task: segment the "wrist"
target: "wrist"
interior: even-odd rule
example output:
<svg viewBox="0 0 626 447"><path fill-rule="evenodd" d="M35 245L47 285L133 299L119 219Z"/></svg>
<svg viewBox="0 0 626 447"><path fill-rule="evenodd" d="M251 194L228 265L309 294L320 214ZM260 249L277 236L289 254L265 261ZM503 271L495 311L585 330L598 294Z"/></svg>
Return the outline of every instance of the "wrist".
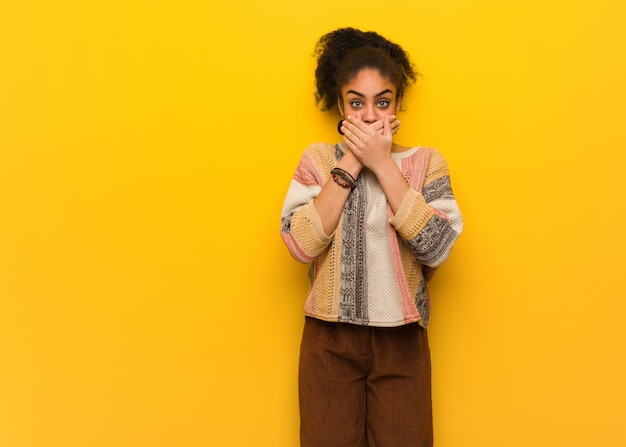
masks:
<svg viewBox="0 0 626 447"><path fill-rule="evenodd" d="M381 176L398 169L398 167L394 160L390 156L378 163L373 164L369 169L373 172L373 174L377 177Z"/></svg>
<svg viewBox="0 0 626 447"><path fill-rule="evenodd" d="M399 188L409 187L409 184L403 173L401 167L394 161L390 153L389 157L382 160L376 165L375 169L372 170L378 181L382 185L384 189L390 185L394 185L393 188L397 190Z"/></svg>
<svg viewBox="0 0 626 447"><path fill-rule="evenodd" d="M345 154L337 164L337 168L338 167L348 172L356 179L360 173L364 166L358 158L348 149Z"/></svg>
<svg viewBox="0 0 626 447"><path fill-rule="evenodd" d="M343 188L353 190L356 186L357 182L356 178L352 176L349 172L339 167L334 167L330 172L331 175L335 183L336 183Z"/></svg>

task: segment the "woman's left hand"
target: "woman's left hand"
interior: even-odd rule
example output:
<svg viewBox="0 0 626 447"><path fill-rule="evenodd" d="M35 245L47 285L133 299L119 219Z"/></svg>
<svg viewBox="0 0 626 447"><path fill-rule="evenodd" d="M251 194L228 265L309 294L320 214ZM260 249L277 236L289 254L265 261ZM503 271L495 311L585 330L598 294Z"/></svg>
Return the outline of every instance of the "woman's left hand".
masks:
<svg viewBox="0 0 626 447"><path fill-rule="evenodd" d="M395 115L389 115L389 119L392 135L395 135L398 131L400 126L400 122ZM383 133L384 129L384 119L376 121L369 125L376 130L381 134Z"/></svg>
<svg viewBox="0 0 626 447"><path fill-rule="evenodd" d="M381 133L374 124L365 123L361 118L360 113L357 113L355 117L349 116L344 120L342 128L346 145L363 165L375 173L377 169L383 167L387 162L392 161L390 155L393 142L392 140L393 134L390 122L390 116L385 116Z"/></svg>

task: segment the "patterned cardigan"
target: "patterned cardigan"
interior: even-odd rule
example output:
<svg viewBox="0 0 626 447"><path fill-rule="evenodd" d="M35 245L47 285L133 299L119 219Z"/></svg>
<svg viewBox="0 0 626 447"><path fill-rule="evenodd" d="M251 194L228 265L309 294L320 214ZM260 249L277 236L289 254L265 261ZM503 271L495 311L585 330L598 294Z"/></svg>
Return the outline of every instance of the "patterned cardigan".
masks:
<svg viewBox="0 0 626 447"><path fill-rule="evenodd" d="M402 153L392 153L393 158L411 187L404 196L398 212L394 215L388 205L381 186L371 171L363 169L357 183L346 203L338 226L332 235L326 235L313 201L324 185L331 178L330 171L346 152L344 143L335 145L316 143L307 148L301 158L287 193L281 215L281 235L291 255L300 262L311 263L309 272L310 288L304 307L305 315L328 321L387 327L417 322L424 327L429 326L430 300L427 284L435 269L447 259L453 245L462 231L463 221L452 191L447 163L439 152L430 148L416 147Z"/></svg>

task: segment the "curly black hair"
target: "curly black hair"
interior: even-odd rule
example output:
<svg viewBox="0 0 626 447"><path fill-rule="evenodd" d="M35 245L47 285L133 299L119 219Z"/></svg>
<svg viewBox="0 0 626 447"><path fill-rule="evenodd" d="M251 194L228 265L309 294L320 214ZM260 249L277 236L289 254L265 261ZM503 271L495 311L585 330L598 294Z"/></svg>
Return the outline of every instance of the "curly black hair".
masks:
<svg viewBox="0 0 626 447"><path fill-rule="evenodd" d="M407 88L413 84L419 75L409 58L409 54L399 46L375 32L369 31L365 32L354 28L341 28L321 36L314 49L313 56L317 58L317 66L315 72L316 91L315 95L316 105L321 105L321 110L326 111L330 110L337 106L337 99L340 95L341 87L345 85L364 68L370 68L378 70L382 76L386 77L397 87L397 97L401 99Z"/></svg>

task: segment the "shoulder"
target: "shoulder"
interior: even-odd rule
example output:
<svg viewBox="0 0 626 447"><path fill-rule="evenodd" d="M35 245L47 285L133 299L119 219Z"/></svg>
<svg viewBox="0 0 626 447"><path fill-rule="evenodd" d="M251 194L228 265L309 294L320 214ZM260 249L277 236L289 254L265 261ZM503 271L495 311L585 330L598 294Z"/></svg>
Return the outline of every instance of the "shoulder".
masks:
<svg viewBox="0 0 626 447"><path fill-rule="evenodd" d="M308 158L316 165L327 165L336 163L336 160L342 156L343 152L339 144L333 144L320 142L316 142L309 145L304 151L303 158Z"/></svg>
<svg viewBox="0 0 626 447"><path fill-rule="evenodd" d="M297 167L295 176L302 184L319 185L323 185L330 174L330 171L336 166L337 160L337 153L342 153L339 145L317 142L309 145L303 152Z"/></svg>
<svg viewBox="0 0 626 447"><path fill-rule="evenodd" d="M326 143L322 142L313 142L305 149L304 153L309 155L318 154L322 155L329 154L334 155L336 148L337 144Z"/></svg>
<svg viewBox="0 0 626 447"><path fill-rule="evenodd" d="M449 170L447 162L444 156L441 152L433 148L429 148L429 156L427 172L426 176L425 183L428 183L435 180L440 178L449 176Z"/></svg>

